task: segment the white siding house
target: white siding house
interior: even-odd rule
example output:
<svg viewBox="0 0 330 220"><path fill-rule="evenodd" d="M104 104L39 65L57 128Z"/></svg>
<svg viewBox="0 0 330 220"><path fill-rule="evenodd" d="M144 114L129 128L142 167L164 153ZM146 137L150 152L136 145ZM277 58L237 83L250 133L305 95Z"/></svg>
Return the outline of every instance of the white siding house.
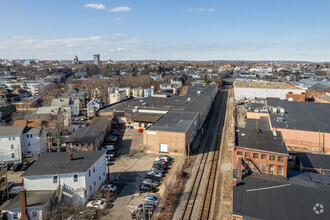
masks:
<svg viewBox="0 0 330 220"><path fill-rule="evenodd" d="M72 159L70 159L70 152L65 152L49 153L41 156L22 176L24 179L24 187L27 191L38 190L55 190L63 188L63 195L69 198L74 198L74 203L79 205L86 204L95 191L99 188L106 179L106 164L105 151L81 151L72 153Z"/></svg>
<svg viewBox="0 0 330 220"><path fill-rule="evenodd" d="M94 99L92 100L91 101L87 103L87 116L89 117L93 117L97 115L94 115L94 111L96 111L103 106L102 105L102 104L100 100Z"/></svg>
<svg viewBox="0 0 330 220"><path fill-rule="evenodd" d="M29 218L29 219L34 220L44 219L44 212L49 206L54 196L55 192L56 191L27 191L26 194L26 211ZM10 220L14 220L21 219L22 216L21 211L21 193L20 193L2 208L2 212L6 213L7 215L7 219Z"/></svg>
<svg viewBox="0 0 330 220"><path fill-rule="evenodd" d="M37 156L43 153L47 153L47 145L46 134L43 130L42 128L35 127L33 128L26 128L22 136L23 141L22 144L22 150L23 156Z"/></svg>
<svg viewBox="0 0 330 220"><path fill-rule="evenodd" d="M25 128L25 126L1 126L0 129L0 162L21 162L22 160L22 135Z"/></svg>

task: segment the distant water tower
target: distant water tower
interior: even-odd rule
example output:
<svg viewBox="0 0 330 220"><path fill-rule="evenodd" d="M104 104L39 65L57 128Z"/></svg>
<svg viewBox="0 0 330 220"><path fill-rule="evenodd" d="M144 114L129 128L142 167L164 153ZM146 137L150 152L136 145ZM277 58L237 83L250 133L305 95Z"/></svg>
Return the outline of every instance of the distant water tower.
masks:
<svg viewBox="0 0 330 220"><path fill-rule="evenodd" d="M96 65L100 65L100 55L99 54L95 54L94 57L93 63Z"/></svg>
<svg viewBox="0 0 330 220"><path fill-rule="evenodd" d="M75 55L74 59L74 63L77 64L79 62L78 59L77 55Z"/></svg>

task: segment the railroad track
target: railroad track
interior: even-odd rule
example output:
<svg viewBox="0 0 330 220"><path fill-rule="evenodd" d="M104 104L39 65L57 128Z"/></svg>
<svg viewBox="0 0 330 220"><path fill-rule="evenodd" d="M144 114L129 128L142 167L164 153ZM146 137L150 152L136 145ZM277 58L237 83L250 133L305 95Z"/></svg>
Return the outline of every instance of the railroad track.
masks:
<svg viewBox="0 0 330 220"><path fill-rule="evenodd" d="M215 103L213 111L211 118L211 122L207 127L207 132L201 146L202 151L202 155L199 161L197 161L198 166L194 181L187 202L180 218L180 219L184 220L193 219L208 219L209 217L211 207L214 184L219 156L219 149L221 138L223 124L225 116L226 103L228 94L228 89L223 89L221 94L216 97Z"/></svg>

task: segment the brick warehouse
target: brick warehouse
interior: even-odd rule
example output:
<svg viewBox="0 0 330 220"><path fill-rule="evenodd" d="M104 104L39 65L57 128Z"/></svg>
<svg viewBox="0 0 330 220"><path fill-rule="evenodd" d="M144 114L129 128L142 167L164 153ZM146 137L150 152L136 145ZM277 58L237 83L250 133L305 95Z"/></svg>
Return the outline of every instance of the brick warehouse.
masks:
<svg viewBox="0 0 330 220"><path fill-rule="evenodd" d="M290 146L305 148L309 150L321 152L330 152L330 109L330 104L320 103L315 103L291 102L274 98L267 98L264 106L255 108L251 102L250 110L247 113L247 119L256 119L258 120L262 117L267 118L271 130L277 131L281 131L283 137L286 144ZM262 110L267 112L260 113L261 109Z"/></svg>
<svg viewBox="0 0 330 220"><path fill-rule="evenodd" d="M241 165L241 169L245 171L245 173L251 172L255 172L261 174L268 174L284 176L286 177L287 173L287 167L288 153L281 132L277 131L264 131L260 129L253 129L239 128L236 131L235 140L235 144L233 160L233 169L238 169L238 161ZM240 162L237 160L241 160Z"/></svg>
<svg viewBox="0 0 330 220"><path fill-rule="evenodd" d="M108 107L100 111L98 115L111 115L115 116L135 127L146 127L143 136L143 145L146 152L155 153L162 152L176 154L183 154L194 138L198 130L204 123L219 88L215 85L197 84L192 83L188 88L187 94L180 96L173 96L156 94L150 97L144 98L134 98Z"/></svg>

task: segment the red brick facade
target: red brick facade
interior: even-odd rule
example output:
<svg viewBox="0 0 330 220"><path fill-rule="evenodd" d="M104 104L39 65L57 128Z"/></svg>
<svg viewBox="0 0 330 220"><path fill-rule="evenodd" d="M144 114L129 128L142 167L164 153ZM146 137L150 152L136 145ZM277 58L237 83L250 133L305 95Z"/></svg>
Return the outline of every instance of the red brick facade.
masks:
<svg viewBox="0 0 330 220"><path fill-rule="evenodd" d="M237 170L237 162L238 156L241 156L243 161L241 169L245 170L247 169L253 172L259 173L259 170L263 174L269 174L276 175L287 176L287 165L288 155L272 152L267 152L261 151L254 149L241 148L237 146L234 151L233 164L233 168ZM257 170L256 165L258 168Z"/></svg>
<svg viewBox="0 0 330 220"><path fill-rule="evenodd" d="M290 101L301 102L305 102L305 94L286 94L286 100Z"/></svg>

